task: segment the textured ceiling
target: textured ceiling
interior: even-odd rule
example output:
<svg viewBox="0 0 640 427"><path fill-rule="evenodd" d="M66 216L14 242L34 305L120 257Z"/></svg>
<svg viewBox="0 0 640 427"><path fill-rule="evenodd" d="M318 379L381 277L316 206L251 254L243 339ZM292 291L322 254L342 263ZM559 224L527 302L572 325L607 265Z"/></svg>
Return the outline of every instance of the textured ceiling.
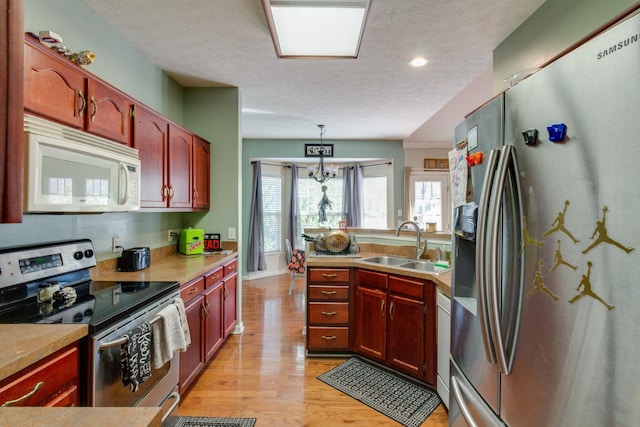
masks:
<svg viewBox="0 0 640 427"><path fill-rule="evenodd" d="M326 124L325 139L438 139L453 132L446 117L442 117L443 129L431 123L428 132L420 133L420 128L462 90L491 66L493 49L539 7L545 0L372 0L359 57L355 60L307 60L277 59L260 0L83 0L99 15L147 57L184 87L227 86L240 88L242 99L242 138L318 138L317 124ZM406 64L415 55L426 55L431 62L423 69L413 69ZM444 115L463 116L466 112L450 108ZM474 106L487 99L478 99Z"/></svg>

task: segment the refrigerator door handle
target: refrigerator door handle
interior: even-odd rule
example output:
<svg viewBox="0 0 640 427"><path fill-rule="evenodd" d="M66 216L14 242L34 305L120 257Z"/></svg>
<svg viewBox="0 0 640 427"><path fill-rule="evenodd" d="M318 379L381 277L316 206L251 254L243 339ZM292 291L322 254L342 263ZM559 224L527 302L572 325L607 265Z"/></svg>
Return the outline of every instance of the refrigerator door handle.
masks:
<svg viewBox="0 0 640 427"><path fill-rule="evenodd" d="M488 209L491 198L491 193L500 151L499 149L491 150L483 183L478 211L476 243L476 277L478 289L478 303L481 329L485 353L488 362L492 364L497 364L492 335L495 331L490 326L490 319L488 305L489 300L488 296L487 279L486 241L487 235Z"/></svg>
<svg viewBox="0 0 640 427"><path fill-rule="evenodd" d="M471 427L478 427L478 424L474 420L468 407L464 399L463 392L458 380L455 376L451 376L450 381L451 389L460 410L460 412L467 423Z"/></svg>
<svg viewBox="0 0 640 427"><path fill-rule="evenodd" d="M517 207L518 213L522 211L519 198L520 190L519 176L515 154L515 148L511 145L503 146L496 173L496 178L494 190L495 197L492 198L491 215L489 226L490 233L489 240L489 260L488 264L489 284L489 298L490 326L495 333L493 334L499 369L506 375L510 375L513 362L515 343L515 338L509 339L511 347L508 352L505 343L501 310L505 309L501 301L501 289L502 279L497 272L501 266L501 256L509 256L500 252L501 242L500 243L503 197L507 188L507 178L512 177L515 186L512 196L516 199L510 201ZM505 310L511 313L515 313L513 319L509 319L509 325L505 325L508 331L516 331L519 323L521 308L520 290L522 286L522 275L521 262L514 260L502 260L503 263L517 262L520 281L514 285L518 294L517 300L518 304L517 310Z"/></svg>

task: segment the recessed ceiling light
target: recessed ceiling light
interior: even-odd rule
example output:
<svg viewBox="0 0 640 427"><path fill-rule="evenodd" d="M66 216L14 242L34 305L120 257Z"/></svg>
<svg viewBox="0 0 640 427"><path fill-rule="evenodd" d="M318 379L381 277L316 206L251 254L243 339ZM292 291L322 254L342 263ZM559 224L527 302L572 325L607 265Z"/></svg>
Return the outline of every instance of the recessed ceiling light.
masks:
<svg viewBox="0 0 640 427"><path fill-rule="evenodd" d="M422 67L426 65L429 62L427 58L423 57L414 57L408 64L414 67Z"/></svg>
<svg viewBox="0 0 640 427"><path fill-rule="evenodd" d="M277 55L281 58L303 58L318 57L357 58L364 29L365 22L370 0L335 0L329 1L307 0L262 0L263 6Z"/></svg>

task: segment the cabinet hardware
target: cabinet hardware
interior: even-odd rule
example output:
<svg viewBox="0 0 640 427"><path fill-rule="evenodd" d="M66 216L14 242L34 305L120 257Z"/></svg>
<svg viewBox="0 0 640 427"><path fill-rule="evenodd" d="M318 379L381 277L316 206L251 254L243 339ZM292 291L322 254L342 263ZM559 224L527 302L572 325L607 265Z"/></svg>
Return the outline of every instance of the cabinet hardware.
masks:
<svg viewBox="0 0 640 427"><path fill-rule="evenodd" d="M391 320L393 320L393 304L395 303L391 302L390 304L390 308L389 311Z"/></svg>
<svg viewBox="0 0 640 427"><path fill-rule="evenodd" d="M82 92L82 90L79 90L78 93L79 97L81 98L82 104L79 110L78 111L78 115L81 116L86 107L86 100Z"/></svg>
<svg viewBox="0 0 640 427"><path fill-rule="evenodd" d="M197 292L198 290L198 288L196 287L192 289L191 288L188 292L188 295L192 295L192 294Z"/></svg>
<svg viewBox="0 0 640 427"><path fill-rule="evenodd" d="M227 289L226 285L224 288L224 299L228 299L227 298L229 295L229 289Z"/></svg>
<svg viewBox="0 0 640 427"><path fill-rule="evenodd" d="M34 387L31 391L21 397L18 398L14 400L9 400L2 404L2 407L11 407L18 403L19 403L28 399L35 395L38 390L44 385L44 381L39 381Z"/></svg>
<svg viewBox="0 0 640 427"><path fill-rule="evenodd" d="M321 338L328 341L337 339L337 336L336 335L330 336L323 336L325 335L321 336Z"/></svg>
<svg viewBox="0 0 640 427"><path fill-rule="evenodd" d="M335 278L339 275L337 274L328 274L324 273L322 275L324 278L331 279Z"/></svg>
<svg viewBox="0 0 640 427"><path fill-rule="evenodd" d="M322 290L321 293L325 295L333 295L337 294L337 291L328 291Z"/></svg>
<svg viewBox="0 0 640 427"><path fill-rule="evenodd" d="M327 316L333 316L337 314L337 312L336 311L330 312L322 311L321 314Z"/></svg>
<svg viewBox="0 0 640 427"><path fill-rule="evenodd" d="M93 111L91 114L90 118L91 122L94 122L95 120L95 115L96 117L98 107L95 99L92 95L91 97L91 102L93 106Z"/></svg>
<svg viewBox="0 0 640 427"><path fill-rule="evenodd" d="M202 318L208 317L207 316L206 308L204 304L201 304L200 306Z"/></svg>
<svg viewBox="0 0 640 427"><path fill-rule="evenodd" d="M169 199L173 199L174 194L174 190L172 186L167 187L169 188Z"/></svg>
<svg viewBox="0 0 640 427"><path fill-rule="evenodd" d="M384 317L385 313L384 307L385 305L385 300L381 300L381 317Z"/></svg>

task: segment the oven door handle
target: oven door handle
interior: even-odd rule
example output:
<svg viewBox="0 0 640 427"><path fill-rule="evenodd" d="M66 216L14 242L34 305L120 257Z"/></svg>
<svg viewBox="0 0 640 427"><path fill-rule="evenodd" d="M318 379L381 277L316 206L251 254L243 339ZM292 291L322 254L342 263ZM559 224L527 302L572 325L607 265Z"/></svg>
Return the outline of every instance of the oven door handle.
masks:
<svg viewBox="0 0 640 427"><path fill-rule="evenodd" d="M163 416L160 422L164 422L171 414L178 405L179 405L181 398L178 392L177 391L173 391L165 400L163 404L169 400L170 399L174 397L175 401Z"/></svg>
<svg viewBox="0 0 640 427"><path fill-rule="evenodd" d="M103 351L114 347L120 346L126 343L128 339L124 336L116 340L107 342L101 343L98 349L99 351Z"/></svg>
<svg viewBox="0 0 640 427"><path fill-rule="evenodd" d="M127 338L126 336L122 336L122 337L117 339L117 340L101 343L98 349L99 351L103 351L114 347L123 345L127 342ZM162 318L160 315L156 315L153 319L149 321L150 326L151 325L156 322L161 320Z"/></svg>

